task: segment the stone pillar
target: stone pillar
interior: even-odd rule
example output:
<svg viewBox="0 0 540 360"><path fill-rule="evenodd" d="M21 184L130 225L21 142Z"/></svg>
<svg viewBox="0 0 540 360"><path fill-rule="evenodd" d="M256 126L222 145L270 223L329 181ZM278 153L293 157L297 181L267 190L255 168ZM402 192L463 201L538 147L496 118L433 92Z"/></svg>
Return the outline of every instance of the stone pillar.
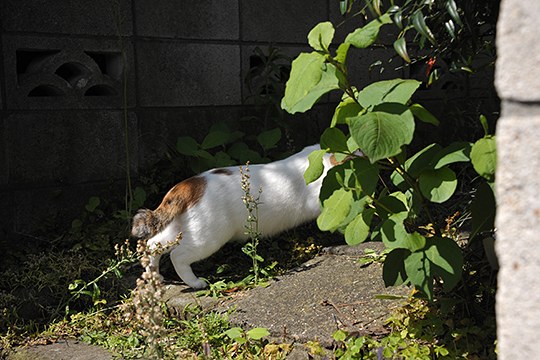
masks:
<svg viewBox="0 0 540 360"><path fill-rule="evenodd" d="M496 70L496 86L502 102L502 113L497 126L498 165L496 183L498 210L496 225L498 229L496 247L500 265L497 296L497 318L499 358L504 360L511 359L537 359L539 352L538 330L540 326L540 41L540 27L537 20L540 15L540 1L502 0L497 31L497 44L498 56Z"/></svg>

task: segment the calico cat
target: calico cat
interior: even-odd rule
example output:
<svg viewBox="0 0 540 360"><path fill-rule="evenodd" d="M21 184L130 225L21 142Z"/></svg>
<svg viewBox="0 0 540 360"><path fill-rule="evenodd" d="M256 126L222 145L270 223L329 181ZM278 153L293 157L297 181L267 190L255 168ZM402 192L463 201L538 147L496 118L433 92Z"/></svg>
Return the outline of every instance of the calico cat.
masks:
<svg viewBox="0 0 540 360"><path fill-rule="evenodd" d="M167 193L156 210L140 209L133 219L132 235L141 238L147 238L147 244L151 250L156 248L159 243L163 246L174 241L178 234L182 232L182 238L179 244L170 250L170 258L178 275L186 284L195 289L200 289L208 286L204 280L196 277L191 268L192 263L206 258L218 251L223 245L232 240L247 240L245 229L247 215L246 208L242 201L241 175L238 167L227 167L210 170L183 181L176 185ZM306 185L303 175L309 164L308 155L315 150L321 149L319 145L312 145L285 159L265 164L249 165L251 189L262 189L259 208L259 231L265 236L270 236L315 219L320 213L319 193L324 175L335 163L335 159L328 153L323 157L324 173L318 180ZM159 255L151 258L151 266L159 273Z"/></svg>

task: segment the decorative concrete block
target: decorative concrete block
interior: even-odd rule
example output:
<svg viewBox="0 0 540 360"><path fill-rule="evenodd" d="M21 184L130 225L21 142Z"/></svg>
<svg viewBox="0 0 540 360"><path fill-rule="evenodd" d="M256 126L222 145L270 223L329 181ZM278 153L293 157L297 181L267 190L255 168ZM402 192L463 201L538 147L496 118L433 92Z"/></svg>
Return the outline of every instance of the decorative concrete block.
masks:
<svg viewBox="0 0 540 360"><path fill-rule="evenodd" d="M310 31L317 23L328 20L328 2L324 0L314 0L308 3L301 1L277 0L251 0L251 1L240 1L241 25L241 32L242 40L247 41L259 41L277 43L281 42L290 43L307 44L307 36Z"/></svg>
<svg viewBox="0 0 540 360"><path fill-rule="evenodd" d="M137 0L135 4L137 23L137 35L148 37L159 37L193 39L216 39L239 40L239 19L238 0L223 1L219 0L185 0L181 1L169 0Z"/></svg>
<svg viewBox="0 0 540 360"><path fill-rule="evenodd" d="M125 126L122 112L100 111L102 112L75 112L15 113L5 119L5 130L7 141L7 151L10 185L38 184L42 186L46 184L65 185L124 178L126 169L126 156L124 146ZM134 114L130 114L127 120L131 157L131 169L135 172L137 152L136 135L136 120Z"/></svg>
<svg viewBox="0 0 540 360"><path fill-rule="evenodd" d="M141 41L137 45L138 84L141 106L192 106L215 105L232 105L241 104L240 53L239 45L186 43L177 41L155 42Z"/></svg>
<svg viewBox="0 0 540 360"><path fill-rule="evenodd" d="M18 36L4 36L5 63L4 64L7 104L8 109L42 109L123 108L125 101L129 107L134 105L134 91L133 52L131 44L126 42L121 46L117 40L77 38L53 38ZM124 99L123 71L127 71L127 92Z"/></svg>
<svg viewBox="0 0 540 360"><path fill-rule="evenodd" d="M54 0L3 0L0 4L0 12L4 29L8 31L16 31L61 34L71 34L123 36L132 34L131 0L62 1Z"/></svg>
<svg viewBox="0 0 540 360"><path fill-rule="evenodd" d="M497 28L497 60L496 83L500 98L522 101L540 101L540 81L536 80L540 78L540 68L538 64L540 57L540 43L538 39L540 32L537 19L540 13L540 1L534 1L526 2L511 0L501 1L500 12Z"/></svg>

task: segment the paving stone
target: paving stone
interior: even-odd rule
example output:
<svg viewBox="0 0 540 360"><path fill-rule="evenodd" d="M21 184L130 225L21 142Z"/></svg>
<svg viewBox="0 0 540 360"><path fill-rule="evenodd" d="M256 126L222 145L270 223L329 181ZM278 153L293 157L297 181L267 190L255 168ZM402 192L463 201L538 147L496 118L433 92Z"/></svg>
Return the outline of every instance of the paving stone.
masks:
<svg viewBox="0 0 540 360"><path fill-rule="evenodd" d="M7 139L9 178L9 184L41 184L67 185L94 181L120 179L125 177L126 159L124 147L124 123L123 112L77 112L59 111L61 112L15 113L5 119L5 135ZM131 169L136 171L136 120L134 114L130 114L128 120L132 158Z"/></svg>
<svg viewBox="0 0 540 360"><path fill-rule="evenodd" d="M277 0L252 0L252 1L240 1L242 41L252 41L297 43L302 44L307 43L307 34L317 23L328 20L328 2L324 0L315 0L310 2L308 6L303 2L299 1Z"/></svg>
<svg viewBox="0 0 540 360"><path fill-rule="evenodd" d="M78 341L74 339L69 339L67 340L61 340L56 343L45 345L21 348L12 353L7 356L7 360L112 360L114 356L105 349L97 346L89 345Z"/></svg>
<svg viewBox="0 0 540 360"><path fill-rule="evenodd" d="M241 103L240 54L239 45L186 43L176 41L156 42L142 41L138 43L137 60L139 77L138 81L140 97L140 106L192 106L215 105L235 105Z"/></svg>
<svg viewBox="0 0 540 360"><path fill-rule="evenodd" d="M217 0L206 1L194 0L184 0L180 2L175 0L161 0L157 2L152 0L141 0L135 2L137 22L137 32L138 36L196 39L220 39L235 40L239 39L239 23L238 0L221 1Z"/></svg>
<svg viewBox="0 0 540 360"><path fill-rule="evenodd" d="M131 44L127 41L121 46L117 40L68 37L58 37L16 36L5 35L3 40L5 59L4 65L7 103L8 109L62 109L123 108L127 102L128 107L133 106L135 101L134 82L133 50ZM127 74L126 94L124 98L123 73L125 67ZM125 65L123 52L127 60Z"/></svg>
<svg viewBox="0 0 540 360"><path fill-rule="evenodd" d="M6 31L18 31L60 34L108 35L112 36L125 35L132 35L132 29L131 0L123 0L65 1L49 0L3 0L0 6L3 26Z"/></svg>

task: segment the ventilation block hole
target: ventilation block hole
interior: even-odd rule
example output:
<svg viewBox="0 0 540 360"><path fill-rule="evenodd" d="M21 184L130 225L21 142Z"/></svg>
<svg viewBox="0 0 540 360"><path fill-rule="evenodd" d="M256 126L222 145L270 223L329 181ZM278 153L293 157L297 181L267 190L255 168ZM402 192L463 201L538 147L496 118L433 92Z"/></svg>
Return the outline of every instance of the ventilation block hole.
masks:
<svg viewBox="0 0 540 360"><path fill-rule="evenodd" d="M57 87L50 85L39 85L33 89L28 93L28 97L38 97L57 96L61 96L65 95L63 91Z"/></svg>
<svg viewBox="0 0 540 360"><path fill-rule="evenodd" d="M102 74L107 75L113 79L118 80L120 79L124 68L124 66L121 53L117 52L97 52L85 51L85 53L93 59L101 70Z"/></svg>
<svg viewBox="0 0 540 360"><path fill-rule="evenodd" d="M48 58L49 58L60 52L60 50L35 50L17 49L16 52L16 67L18 75L31 72L39 71L39 64Z"/></svg>
<svg viewBox="0 0 540 360"><path fill-rule="evenodd" d="M113 88L109 86L105 85L95 85L87 89L87 90L84 95L87 96L113 96L117 94L116 90Z"/></svg>
<svg viewBox="0 0 540 360"><path fill-rule="evenodd" d="M90 70L84 65L80 63L73 62L69 62L64 64L57 68L55 74L61 77L70 83L74 80L81 77L81 75L90 73Z"/></svg>

